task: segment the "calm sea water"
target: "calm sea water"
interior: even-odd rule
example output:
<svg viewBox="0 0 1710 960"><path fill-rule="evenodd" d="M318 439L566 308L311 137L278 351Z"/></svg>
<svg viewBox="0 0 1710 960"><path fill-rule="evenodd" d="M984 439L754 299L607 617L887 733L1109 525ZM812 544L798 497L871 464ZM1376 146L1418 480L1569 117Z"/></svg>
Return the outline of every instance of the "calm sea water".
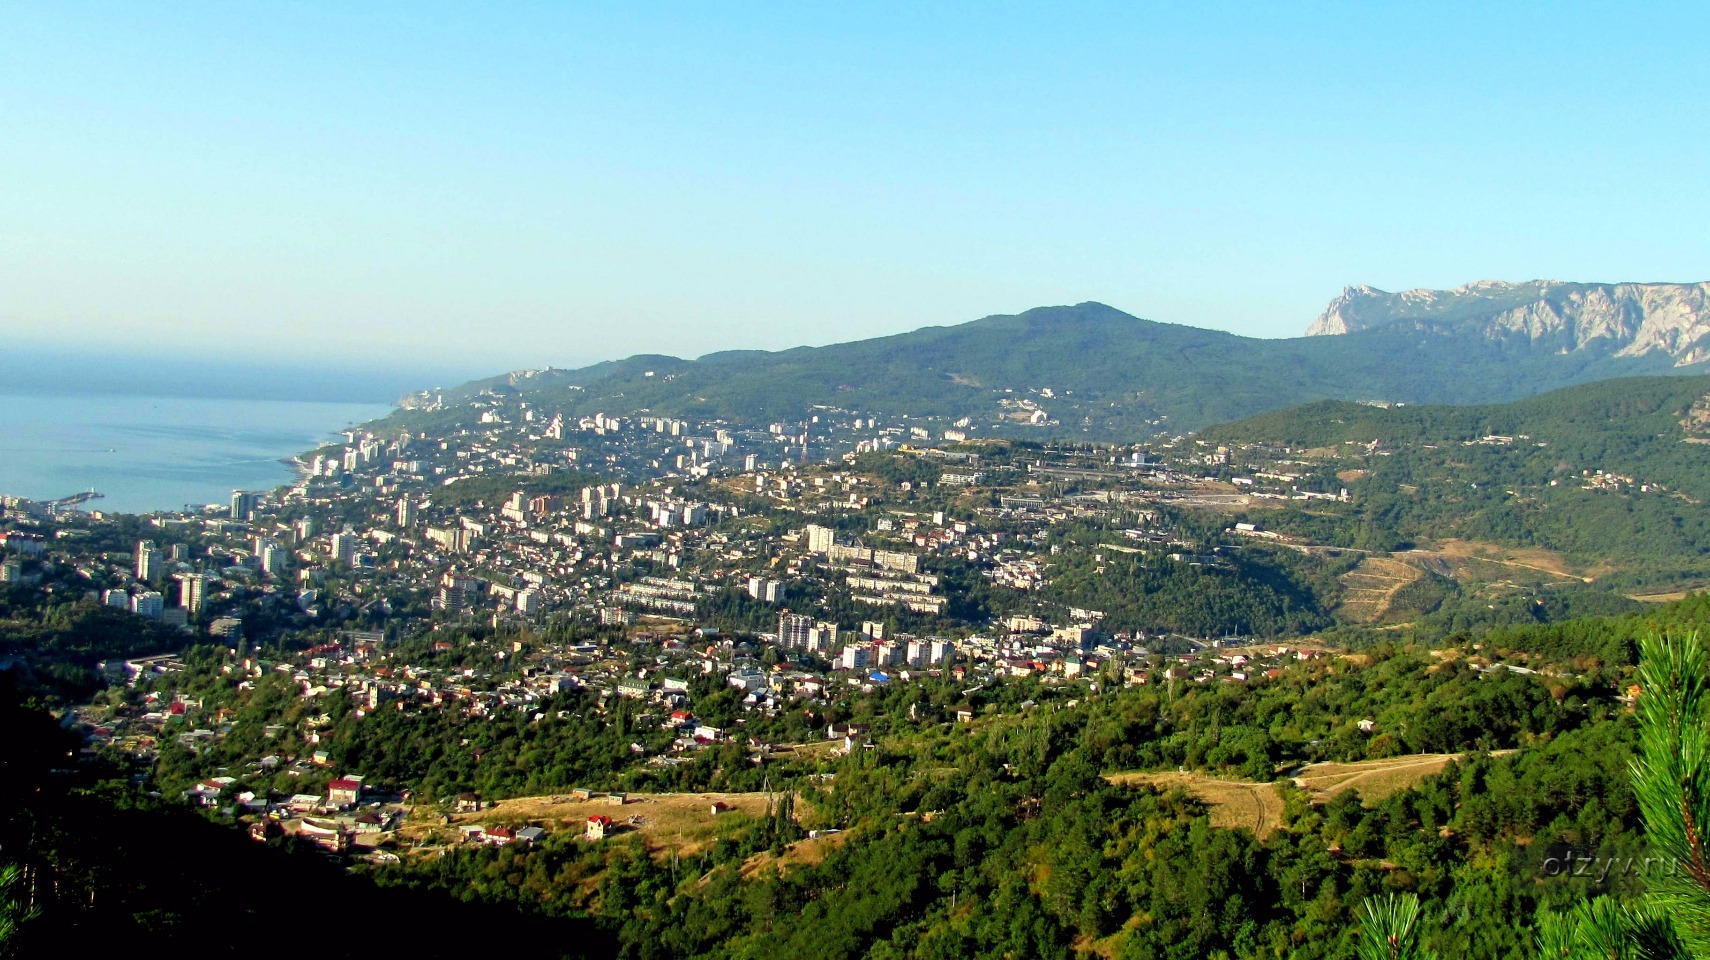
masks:
<svg viewBox="0 0 1710 960"><path fill-rule="evenodd" d="M263 490L291 482L296 474L281 460L328 442L344 427L385 416L391 408L383 404L131 396L24 396L0 394L0 493L43 500L54 499L93 488L106 496L86 504L86 509L136 513L181 508L187 504L228 503L233 489Z"/></svg>

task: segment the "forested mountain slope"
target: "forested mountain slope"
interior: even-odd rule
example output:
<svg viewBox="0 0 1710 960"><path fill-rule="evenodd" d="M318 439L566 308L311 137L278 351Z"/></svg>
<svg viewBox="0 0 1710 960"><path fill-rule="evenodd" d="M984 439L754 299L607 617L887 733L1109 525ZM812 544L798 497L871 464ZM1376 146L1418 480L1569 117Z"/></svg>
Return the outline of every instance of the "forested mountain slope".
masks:
<svg viewBox="0 0 1710 960"><path fill-rule="evenodd" d="M1320 399L1383 399L1420 403L1502 401L1593 379L1671 371L1675 358L1663 353L1624 355L1594 346L1567 354L1522 338L1493 338L1480 333L1395 326L1337 336L1269 340L1140 319L1101 303L1056 306L863 341L772 352L740 351L711 354L694 361L650 354L573 370L524 371L404 398L409 408L442 408L439 422L458 422L470 400L484 391L526 394L542 407L572 413L655 414L746 423L803 419L816 404L888 416L971 419L977 430L1119 439L1186 430ZM1051 423L1029 428L1004 421L1001 401L1041 392Z"/></svg>
<svg viewBox="0 0 1710 960"><path fill-rule="evenodd" d="M1264 521L1274 528L1308 532L1332 542L1395 550L1421 539L1460 538L1555 550L1582 564L1611 566L1650 580L1703 578L1710 567L1710 377L1628 378L1579 386L1508 404L1469 406L1378 407L1340 402L1322 402L1207 429L1197 439L1237 450L1236 461L1290 457L1317 486L1348 489L1351 503L1333 519L1325 511L1298 509L1267 513Z"/></svg>

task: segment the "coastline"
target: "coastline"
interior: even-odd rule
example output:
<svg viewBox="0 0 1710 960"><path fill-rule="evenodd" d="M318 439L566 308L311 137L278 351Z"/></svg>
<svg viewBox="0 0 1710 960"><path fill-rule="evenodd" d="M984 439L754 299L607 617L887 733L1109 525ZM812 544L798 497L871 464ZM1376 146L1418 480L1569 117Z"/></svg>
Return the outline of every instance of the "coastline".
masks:
<svg viewBox="0 0 1710 960"><path fill-rule="evenodd" d="M0 494L46 502L93 487L106 495L100 503L103 512L134 514L180 510L186 505L228 503L232 490L270 491L290 485L308 474L302 454L332 441L342 429L381 418L395 409L387 404L359 404L306 400L250 400L126 396L5 394L9 427L0 437Z"/></svg>

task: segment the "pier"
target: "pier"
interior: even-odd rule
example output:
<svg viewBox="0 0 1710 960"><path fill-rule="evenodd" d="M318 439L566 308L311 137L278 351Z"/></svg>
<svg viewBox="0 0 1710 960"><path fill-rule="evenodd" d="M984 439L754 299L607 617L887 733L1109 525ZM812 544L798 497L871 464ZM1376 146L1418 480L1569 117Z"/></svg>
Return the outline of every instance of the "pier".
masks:
<svg viewBox="0 0 1710 960"><path fill-rule="evenodd" d="M74 509L90 501L103 498L105 496L91 488L89 491L81 492L69 496L46 502L45 506L52 512L59 512Z"/></svg>

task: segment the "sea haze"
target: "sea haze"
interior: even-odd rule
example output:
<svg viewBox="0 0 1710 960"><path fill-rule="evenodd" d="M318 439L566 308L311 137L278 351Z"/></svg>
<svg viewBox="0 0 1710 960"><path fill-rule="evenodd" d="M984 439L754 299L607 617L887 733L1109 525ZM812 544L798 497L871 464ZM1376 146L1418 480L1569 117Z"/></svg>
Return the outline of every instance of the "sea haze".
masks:
<svg viewBox="0 0 1710 960"><path fill-rule="evenodd" d="M0 352L0 382L7 393L26 395L101 395L375 403L391 404L406 393L439 385L450 385L495 372L487 366L453 364L365 363L337 354L324 360L295 357L279 359L217 356L197 346L181 353L153 353L146 347L127 354L26 345Z"/></svg>
<svg viewBox="0 0 1710 960"><path fill-rule="evenodd" d="M207 354L202 343L176 354L151 353L149 344L125 356L101 350L25 344L0 354L0 493L46 500L94 489L105 495L87 504L87 509L135 513L228 502L232 489L269 489L292 481L295 472L282 460L321 445L345 427L385 416L404 392L467 379L467 372L448 364L441 367L365 364L342 356L316 362L300 358L218 358Z"/></svg>
<svg viewBox="0 0 1710 960"><path fill-rule="evenodd" d="M134 513L182 508L186 504L226 503L233 489L268 489L291 482L295 472L280 460L319 446L346 426L385 416L393 407L380 403L98 394L18 395L0 394L3 428L0 432L0 493L47 500L94 488L106 496L87 504L87 509Z"/></svg>

